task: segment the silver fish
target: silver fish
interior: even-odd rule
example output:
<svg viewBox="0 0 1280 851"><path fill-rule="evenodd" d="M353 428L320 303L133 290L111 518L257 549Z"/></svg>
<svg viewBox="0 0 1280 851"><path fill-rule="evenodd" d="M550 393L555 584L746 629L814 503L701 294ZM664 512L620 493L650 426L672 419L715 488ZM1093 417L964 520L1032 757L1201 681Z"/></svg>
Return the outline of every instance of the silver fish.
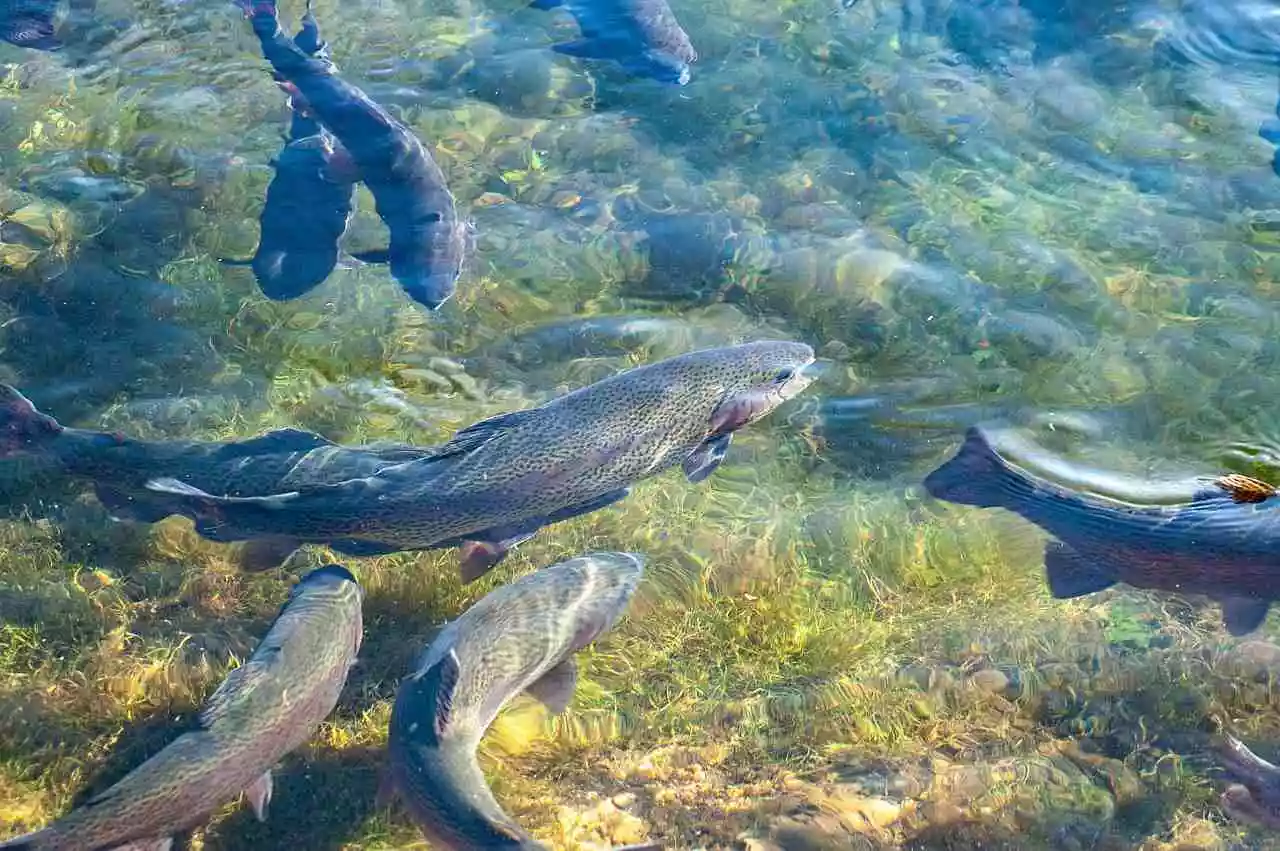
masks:
<svg viewBox="0 0 1280 851"><path fill-rule="evenodd" d="M814 381L812 348L795 342L759 342L699 351L629 370L533 408L487 419L462 430L428 456L338 484L309 486L268 496L216 496L187 483L171 479L150 481L147 487L167 495L195 520L198 532L214 540L272 537L315 542L338 540L387 551L462 547L462 577L469 582L489 571L512 548L548 525L597 510L625 498L633 484L679 464L692 483L708 477L723 460L734 432L760 419Z"/></svg>
<svg viewBox="0 0 1280 851"><path fill-rule="evenodd" d="M564 711L576 690L577 670L573 655L609 630L626 607L641 578L644 560L628 553L598 553L578 557L528 575L489 594L441 630L399 689L390 722L388 784L433 846L451 849L546 849L500 808L489 788L475 755L482 737L501 709L517 695L526 691L557 714Z"/></svg>
<svg viewBox="0 0 1280 851"><path fill-rule="evenodd" d="M228 676L200 712L198 729L184 734L111 787L92 798L46 828L0 844L0 849L15 851L168 851L173 834L201 824L243 790L258 818L264 820L272 789L271 768L284 756L305 742L334 708L359 649L362 633L362 589L345 567L329 565L308 573L292 590L277 619L248 660Z"/></svg>

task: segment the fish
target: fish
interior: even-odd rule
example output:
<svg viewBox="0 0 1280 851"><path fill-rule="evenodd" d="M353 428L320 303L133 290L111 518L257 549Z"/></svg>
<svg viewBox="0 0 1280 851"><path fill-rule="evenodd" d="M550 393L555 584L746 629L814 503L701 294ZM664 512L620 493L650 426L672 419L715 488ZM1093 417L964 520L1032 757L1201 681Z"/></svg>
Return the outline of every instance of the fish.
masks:
<svg viewBox="0 0 1280 851"><path fill-rule="evenodd" d="M1260 758L1239 740L1224 731L1217 750L1229 774L1240 782L1231 782L1221 795L1220 802L1223 810L1240 821L1264 826L1273 830L1280 829L1280 767Z"/></svg>
<svg viewBox="0 0 1280 851"><path fill-rule="evenodd" d="M260 216L260 237L256 252L251 260L222 259L224 266L251 266L262 293L276 302L301 297L325 281L338 263L340 242L353 213L354 181L326 177L329 163L335 159L347 160L350 156L314 116L308 104L299 97L290 99L291 123L285 146L271 164L274 171ZM328 57L315 17L308 11L293 42L310 56Z"/></svg>
<svg viewBox="0 0 1280 851"><path fill-rule="evenodd" d="M502 708L523 692L535 698L555 714L565 711L572 699L578 678L574 654L607 633L625 610L642 577L645 560L634 553L606 552L584 555L537 571L491 592L440 631L399 686L389 725L388 758L381 799L399 799L432 846L459 851L474 849L545 849L502 809L491 792L475 754L482 737Z"/></svg>
<svg viewBox="0 0 1280 851"><path fill-rule="evenodd" d="M183 505L202 536L225 541L265 535L313 542L341 538L401 551L461 547L461 573L464 583L476 580L544 526L593 512L624 499L634 483L680 465L690 483L703 481L723 462L734 432L761 419L806 388L815 378L813 349L802 342L766 341L703 350L633 368L528 409L498 415L463 428L425 457L342 483L304 487L251 497L224 496L179 481L153 480L148 487Z"/></svg>
<svg viewBox="0 0 1280 851"><path fill-rule="evenodd" d="M203 823L243 790L258 820L265 820L272 792L272 768L280 759L307 741L336 705L362 641L362 589L347 568L332 563L311 572L293 587L277 618L247 661L230 673L201 709L196 725L116 783L41 830L0 844L8 851L169 851L172 835Z"/></svg>
<svg viewBox="0 0 1280 851"><path fill-rule="evenodd" d="M59 3L55 0L6 0L0 7L0 38L16 46L50 52L60 50L64 43L55 35L56 27L55 22Z"/></svg>
<svg viewBox="0 0 1280 851"><path fill-rule="evenodd" d="M392 275L411 298L434 312L453 296L469 243L469 227L457 214L454 196L449 192L443 172L416 135L360 89L341 78L332 62L323 56L312 56L281 30L274 0L240 0L240 5L250 19L264 56L291 95L298 99L341 144L327 158L326 175L341 183L357 179L367 186L374 198L376 210L390 233L387 248L351 253L354 258L370 263L388 263Z"/></svg>
<svg viewBox="0 0 1280 851"><path fill-rule="evenodd" d="M341 482L427 454L431 450L399 444L377 444L360 447L343 447L317 434L293 428L276 429L246 440L223 442L178 440L150 441L131 438L120 432L107 432L67 427L38 409L14 387L0 383L0 458L34 457L72 477L91 483L98 499L115 519L152 524L182 512L183 503L145 487L153 477L166 476L192 485L244 496L273 493L280 489L306 484ZM241 565L253 571L275 567L288 558L298 545L269 536L246 541L240 552ZM352 541L348 552L341 540L333 542L333 549L355 556L370 555L368 544Z"/></svg>
<svg viewBox="0 0 1280 851"><path fill-rule="evenodd" d="M924 488L934 498L965 505L1005 508L1048 531L1055 538L1046 545L1044 560L1048 587L1055 598L1064 599L1095 593L1122 581L1137 588L1203 594L1221 603L1224 626L1232 635L1241 636L1258 629L1280 591L1276 583L1275 553L1280 543L1280 501L1274 486L1236 473L1197 483L1181 501L1164 504L1139 504L1108 497L1076 492L1021 468L1000 456L981 427L969 428L958 454L925 477Z"/></svg>
<svg viewBox="0 0 1280 851"><path fill-rule="evenodd" d="M691 80L691 66L698 58L687 32L683 29L666 0L533 0L530 7L545 11L561 8L573 16L581 32L581 38L572 42L552 44L551 50L576 58L611 60L633 75L680 86L686 86Z"/></svg>

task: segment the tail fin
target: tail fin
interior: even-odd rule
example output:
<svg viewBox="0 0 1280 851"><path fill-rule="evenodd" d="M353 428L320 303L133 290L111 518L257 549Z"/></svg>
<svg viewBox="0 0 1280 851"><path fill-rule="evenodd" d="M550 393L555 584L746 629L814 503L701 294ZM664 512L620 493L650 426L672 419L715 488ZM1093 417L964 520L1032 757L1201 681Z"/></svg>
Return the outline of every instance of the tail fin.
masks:
<svg viewBox="0 0 1280 851"><path fill-rule="evenodd" d="M55 419L38 411L33 404L14 388L0 383L0 459L20 452L37 450L45 443L59 434L64 429Z"/></svg>
<svg viewBox="0 0 1280 851"><path fill-rule="evenodd" d="M981 430L975 426L966 431L965 441L954 457L929 474L924 481L924 487L933 498L960 504L984 507L1007 507L1011 500L1006 487L1009 477L1017 475L997 453Z"/></svg>

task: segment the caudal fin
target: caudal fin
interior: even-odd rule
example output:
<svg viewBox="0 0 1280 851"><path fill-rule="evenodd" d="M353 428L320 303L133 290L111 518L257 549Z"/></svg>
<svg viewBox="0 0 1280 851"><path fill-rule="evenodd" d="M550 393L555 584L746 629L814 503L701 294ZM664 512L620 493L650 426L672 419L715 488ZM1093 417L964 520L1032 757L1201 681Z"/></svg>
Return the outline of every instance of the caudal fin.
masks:
<svg viewBox="0 0 1280 851"><path fill-rule="evenodd" d="M14 388L0 383L0 458L23 452L37 451L62 431L63 427L53 418L38 411L30 401Z"/></svg>
<svg viewBox="0 0 1280 851"><path fill-rule="evenodd" d="M940 466L926 477L923 484L928 493L935 498L955 503L983 507L1007 507L1012 499L1007 486L1017 475L998 455L981 430L975 427L966 432L965 441L954 457Z"/></svg>

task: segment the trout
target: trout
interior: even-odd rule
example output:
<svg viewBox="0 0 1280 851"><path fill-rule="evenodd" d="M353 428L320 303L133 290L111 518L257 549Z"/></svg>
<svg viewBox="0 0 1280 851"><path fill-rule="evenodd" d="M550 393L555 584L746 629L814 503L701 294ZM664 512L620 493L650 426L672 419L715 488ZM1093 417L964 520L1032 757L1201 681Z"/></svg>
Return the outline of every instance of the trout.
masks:
<svg viewBox="0 0 1280 851"><path fill-rule="evenodd" d="M147 480L159 476L242 496L271 493L298 485L340 482L418 457L430 451L403 445L340 446L314 433L293 429L278 429L251 439L230 442L134 440L122 434L66 427L40 411L16 389L0 383L0 458L27 456L45 462L71 476L91 483L100 502L117 519L151 524L184 511L184 503L145 487ZM240 561L248 569L262 569L277 566L297 548L297 543L261 535L241 548ZM332 541L333 549L355 556L375 554L364 541Z"/></svg>
<svg viewBox="0 0 1280 851"><path fill-rule="evenodd" d="M402 681L394 704L389 731L389 769L383 787L401 801L433 847L467 851L475 849L547 849L504 812L492 794L475 755L482 736L504 706L524 691L541 702L555 715L564 711L573 697L578 676L574 654L607 632L623 613L643 574L643 559L629 553L598 553L582 556L532 573L493 591L444 628L421 656L414 672Z"/></svg>
<svg viewBox="0 0 1280 851"><path fill-rule="evenodd" d="M228 676L199 713L197 729L184 734L118 782L43 829L0 844L7 851L169 851L173 835L200 825L243 790L259 820L265 819L272 789L271 769L279 760L305 742L334 708L362 641L362 589L343 566L328 565L306 575L293 589L276 620L248 660Z"/></svg>
<svg viewBox="0 0 1280 851"><path fill-rule="evenodd" d="M542 10L561 8L570 13L578 24L582 36L579 40L552 45L552 50L564 55L588 59L612 60L631 74L681 86L690 82L690 66L697 60L697 54L686 32L679 23L666 0L533 0L530 7Z"/></svg>
<svg viewBox="0 0 1280 851"><path fill-rule="evenodd" d="M547 525L595 511L624 499L633 484L680 464L690 482L705 480L723 460L735 431L762 418L813 382L813 351L808 345L790 342L759 342L699 351L628 370L555 399L539 407L496 416L464 428L428 456L338 484L311 486L254 497L221 495L172 479L152 481L148 486L194 518L200 534L222 542L264 536L304 541L361 541L376 549L407 550L462 547L461 574L467 583L486 573L511 549Z"/></svg>
<svg viewBox="0 0 1280 851"><path fill-rule="evenodd" d="M957 455L926 477L923 485L932 497L959 504L1007 509L1041 527L1056 539L1045 546L1045 570L1050 591L1056 598L1070 598L1100 591L1120 582L1139 588L1202 594L1221 602L1225 626L1232 635L1245 635L1262 625L1272 600L1280 599L1280 587L1276 583L1275 553L1280 542L1280 502L1272 485L1235 474L1207 481L1183 502L1164 505L1144 505L1073 491L1018 467L998 454L980 428L970 428Z"/></svg>
<svg viewBox="0 0 1280 851"><path fill-rule="evenodd" d="M265 57L291 94L296 93L320 122L342 145L331 154L326 172L338 182L363 181L374 197L376 209L389 231L389 247L351 255L369 263L389 263L390 273L413 299L435 311L453 295L467 249L468 227L456 214L455 201L447 187L444 174L416 135L358 88L342 79L324 56L312 56L281 30L274 0L241 0L240 5L249 17Z"/></svg>

